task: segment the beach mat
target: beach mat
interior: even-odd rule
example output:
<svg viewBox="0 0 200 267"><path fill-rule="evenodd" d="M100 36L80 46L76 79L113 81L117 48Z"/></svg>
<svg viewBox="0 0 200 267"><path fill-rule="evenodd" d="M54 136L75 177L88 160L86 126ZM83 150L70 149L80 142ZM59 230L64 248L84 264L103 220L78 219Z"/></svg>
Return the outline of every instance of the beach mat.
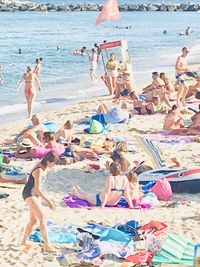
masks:
<svg viewBox="0 0 200 267"><path fill-rule="evenodd" d="M158 169L166 166L165 162L162 156L162 153L158 147L154 144L152 140L139 136L135 136L136 140L138 143L144 150L151 159L152 161L153 167L154 169Z"/></svg>
<svg viewBox="0 0 200 267"><path fill-rule="evenodd" d="M87 209L96 207L97 206L93 206L88 202L77 197L73 196L65 196L63 200L66 205L71 208L87 208ZM129 208L127 201L122 197L118 204L115 206L105 206L108 208ZM151 209L152 207L152 205L148 204L138 204L133 207L136 209L144 209L142 210Z"/></svg>
<svg viewBox="0 0 200 267"><path fill-rule="evenodd" d="M179 236L175 234L169 234L162 248L158 254L157 255L153 257L153 259L152 263L155 264L160 264L164 263L169 264L183 264L189 266L193 266L194 248L194 244L190 243L186 239ZM179 265L182 266L184 265Z"/></svg>

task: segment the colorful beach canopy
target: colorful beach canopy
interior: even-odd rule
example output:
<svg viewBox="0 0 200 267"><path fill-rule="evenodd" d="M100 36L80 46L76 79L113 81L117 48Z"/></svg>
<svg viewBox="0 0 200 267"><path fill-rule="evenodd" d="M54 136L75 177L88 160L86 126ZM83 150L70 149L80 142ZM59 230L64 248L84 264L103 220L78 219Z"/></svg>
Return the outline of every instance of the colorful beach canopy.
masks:
<svg viewBox="0 0 200 267"><path fill-rule="evenodd" d="M95 24L98 25L103 22L107 20L120 20L121 18L120 11L119 13L118 1L116 0L107 0L102 10L97 19Z"/></svg>

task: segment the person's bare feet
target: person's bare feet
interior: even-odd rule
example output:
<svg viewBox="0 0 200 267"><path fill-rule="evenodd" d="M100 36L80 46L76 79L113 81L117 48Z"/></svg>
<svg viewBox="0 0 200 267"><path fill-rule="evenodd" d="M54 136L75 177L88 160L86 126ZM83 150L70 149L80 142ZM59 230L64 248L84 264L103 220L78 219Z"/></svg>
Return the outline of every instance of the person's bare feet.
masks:
<svg viewBox="0 0 200 267"><path fill-rule="evenodd" d="M43 251L44 252L46 252L57 253L58 251L54 246L50 244L46 244L45 246L44 244Z"/></svg>

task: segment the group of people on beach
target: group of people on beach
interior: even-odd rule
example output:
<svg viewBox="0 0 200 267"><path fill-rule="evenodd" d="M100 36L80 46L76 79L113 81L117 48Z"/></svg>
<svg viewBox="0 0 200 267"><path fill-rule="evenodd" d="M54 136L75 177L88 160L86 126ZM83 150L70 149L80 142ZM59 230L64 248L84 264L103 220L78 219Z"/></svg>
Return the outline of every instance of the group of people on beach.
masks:
<svg viewBox="0 0 200 267"><path fill-rule="evenodd" d="M73 187L73 195L87 201L91 204L103 208L107 205L114 206L119 202L121 196L124 196L130 208L133 208L133 201L138 202L143 194L138 182L137 171L139 166L137 161L133 166L123 154L126 149L126 144L107 138L100 147L84 147L81 143L80 139L75 136L73 131L74 123L68 120L58 129L54 133L50 132L41 120L36 115L32 115L33 105L36 95L35 83L37 83L39 90L42 90L40 73L41 69L42 59L36 59L36 65L33 70L29 65L26 72L23 76L17 87L18 91L24 81L25 83L25 95L28 105L28 113L31 118L32 125L22 130L16 137L14 141L18 144L17 148L13 156L17 158L37 158L41 160L33 169L28 178L27 176L20 182L25 184L22 195L24 200L29 208L30 214L30 218L23 234L22 243L26 244L29 237L39 220L41 232L44 240L44 251L52 251L54 248L49 241L47 229L47 224L40 200L43 199L53 211L56 208L54 204L42 190L42 185L47 172L57 164L70 164L85 159L99 160L99 156L103 153L109 155L113 163L107 162L105 167L109 170L109 175L106 180L104 189L98 194L90 194L86 192L78 186ZM198 100L200 97L200 76L196 73L189 70L186 60L189 52L188 48L183 47L182 54L178 57L175 65L176 73L176 82L174 85L164 73L152 72L152 82L142 90L141 94L137 93L133 86L131 75L128 71L125 62L118 62L114 53L111 53L108 61L106 65L106 72L103 79L111 95L115 98L113 107L109 107L103 103L99 106L91 119L108 124L128 123L131 116L139 115L166 114L164 120L163 129L169 133L174 134L184 133L189 134L200 134L200 112L198 111L191 118L191 123L189 127L185 127L184 119L180 112L180 107L186 108L186 99L195 96ZM89 56L91 64L91 80L96 79L96 70L98 59L98 53L94 48ZM196 80L195 84L188 86L186 80L187 76L192 77ZM177 90L176 104L172 104L174 90ZM0 182L9 182L6 178L1 177ZM180 166L178 161L174 158L175 167ZM4 156L4 162L9 163ZM165 112L168 106L169 111ZM18 183L15 179L13 183Z"/></svg>

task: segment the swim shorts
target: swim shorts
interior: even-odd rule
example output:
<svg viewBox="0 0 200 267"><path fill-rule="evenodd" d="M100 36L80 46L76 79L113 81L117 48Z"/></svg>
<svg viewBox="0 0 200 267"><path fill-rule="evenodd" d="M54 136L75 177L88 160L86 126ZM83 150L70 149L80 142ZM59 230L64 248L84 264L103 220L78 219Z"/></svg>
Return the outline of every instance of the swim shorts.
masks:
<svg viewBox="0 0 200 267"><path fill-rule="evenodd" d="M179 84L180 85L184 85L185 84L185 80L183 76L185 75L181 73L176 73L176 77L175 75L177 81Z"/></svg>

